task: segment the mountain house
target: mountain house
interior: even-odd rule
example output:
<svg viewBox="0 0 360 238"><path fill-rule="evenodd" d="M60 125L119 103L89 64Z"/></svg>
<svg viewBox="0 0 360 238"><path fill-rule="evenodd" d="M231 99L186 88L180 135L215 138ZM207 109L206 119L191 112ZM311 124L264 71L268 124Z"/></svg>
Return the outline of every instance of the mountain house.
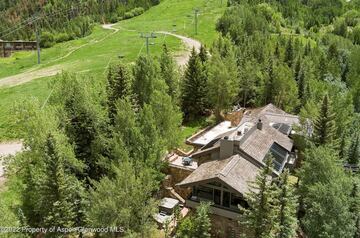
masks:
<svg viewBox="0 0 360 238"><path fill-rule="evenodd" d="M185 197L185 207L196 208L202 200L212 202L211 213L217 218L212 220L219 223L218 227L224 229L226 234L233 234L236 229L240 211L238 205L246 208L249 206L243 196L249 191L249 183L254 181L261 168L265 166L265 161L268 154L272 154L274 159L274 167L273 176L278 176L286 167L292 168L296 159L296 155L292 136L295 132L293 127L300 124L298 116L289 114L270 104L264 107L250 110L244 110L238 124L233 126L231 122L226 121L214 127L197 134L188 140L197 150L185 158L192 160L194 164L188 162L181 156L176 159L170 159L169 162L173 177L172 179L175 184L175 190ZM186 162L181 166L179 158ZM178 172L183 169L184 173Z"/></svg>

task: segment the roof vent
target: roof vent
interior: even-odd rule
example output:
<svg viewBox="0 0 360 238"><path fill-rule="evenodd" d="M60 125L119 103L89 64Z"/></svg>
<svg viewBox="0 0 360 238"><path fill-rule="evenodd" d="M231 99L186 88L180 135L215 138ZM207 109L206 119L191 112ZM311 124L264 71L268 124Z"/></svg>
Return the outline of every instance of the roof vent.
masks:
<svg viewBox="0 0 360 238"><path fill-rule="evenodd" d="M226 136L225 135L224 140L228 140L229 138L230 137Z"/></svg>
<svg viewBox="0 0 360 238"><path fill-rule="evenodd" d="M258 130L262 130L263 126L262 120L260 118L257 124L257 128Z"/></svg>

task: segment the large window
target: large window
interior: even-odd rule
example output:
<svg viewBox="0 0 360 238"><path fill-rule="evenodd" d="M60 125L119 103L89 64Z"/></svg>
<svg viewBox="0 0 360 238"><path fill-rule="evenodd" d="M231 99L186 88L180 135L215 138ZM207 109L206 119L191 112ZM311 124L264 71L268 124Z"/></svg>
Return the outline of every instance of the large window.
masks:
<svg viewBox="0 0 360 238"><path fill-rule="evenodd" d="M239 205L244 208L248 208L249 207L247 203L242 197L237 195L233 193L231 193L231 208L234 209L238 209L238 207Z"/></svg>
<svg viewBox="0 0 360 238"><path fill-rule="evenodd" d="M197 189L197 196L201 199L210 200L208 201L213 201L213 190L214 189L203 186L199 186Z"/></svg>
<svg viewBox="0 0 360 238"><path fill-rule="evenodd" d="M221 204L225 207L228 207L229 209L230 205L230 192L224 191L223 192L223 204Z"/></svg>
<svg viewBox="0 0 360 238"><path fill-rule="evenodd" d="M191 199L196 199L196 201L209 201L213 202L213 205L226 208L233 210L239 210L238 205L242 206L243 207L247 209L248 205L241 196L233 193L220 183L210 183L205 185L201 185L193 187L193 193L194 197Z"/></svg>
<svg viewBox="0 0 360 238"><path fill-rule="evenodd" d="M217 205L221 205L221 191L217 189L214 189L214 204Z"/></svg>

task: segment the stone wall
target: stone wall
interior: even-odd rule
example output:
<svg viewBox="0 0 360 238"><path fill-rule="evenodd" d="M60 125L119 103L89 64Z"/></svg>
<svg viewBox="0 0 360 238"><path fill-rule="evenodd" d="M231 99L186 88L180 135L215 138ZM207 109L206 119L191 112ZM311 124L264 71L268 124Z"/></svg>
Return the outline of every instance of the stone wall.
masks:
<svg viewBox="0 0 360 238"><path fill-rule="evenodd" d="M177 186L176 185L176 184L181 182L182 181L194 171L188 169L184 169L177 167L173 166L169 166L166 172L169 175L171 175L170 181L166 181L168 182L165 184L169 185L174 188L174 189L181 197L185 199L190 196L192 189L190 188L181 188Z"/></svg>

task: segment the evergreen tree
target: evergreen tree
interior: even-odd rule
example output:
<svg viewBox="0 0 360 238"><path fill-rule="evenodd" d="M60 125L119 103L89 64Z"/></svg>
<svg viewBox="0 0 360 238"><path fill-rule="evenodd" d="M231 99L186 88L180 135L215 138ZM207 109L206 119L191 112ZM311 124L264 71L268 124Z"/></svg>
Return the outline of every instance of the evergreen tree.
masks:
<svg viewBox="0 0 360 238"><path fill-rule="evenodd" d="M360 159L360 155L359 146L360 146L359 142L360 139L358 134L356 134L353 138L350 145L348 156L348 163L351 164L355 165L359 164Z"/></svg>
<svg viewBox="0 0 360 238"><path fill-rule="evenodd" d="M142 149L138 144L142 144L144 139L141 133L141 131L138 125L137 118L133 104L127 99L121 99L117 101L116 107L117 113L114 119L113 137L118 139L122 141L126 148L129 154L130 158L141 160L145 160L142 156Z"/></svg>
<svg viewBox="0 0 360 238"><path fill-rule="evenodd" d="M211 227L211 223L209 215L210 203L201 203L199 207L197 208L196 212L196 216L194 220L194 226L195 228L194 233L195 237L202 238L209 238L211 237L210 233Z"/></svg>
<svg viewBox="0 0 360 238"><path fill-rule="evenodd" d="M137 103L141 106L146 103L149 103L152 92L156 89L159 81L159 73L160 71L159 66L153 58L149 56L140 56L137 60L134 67L133 72L134 76L133 91L137 100Z"/></svg>
<svg viewBox="0 0 360 238"><path fill-rule="evenodd" d="M335 124L334 118L335 120L335 115L332 111L332 109L329 100L328 95L326 94L323 99L319 114L314 123L314 131L313 140L316 145L334 144L336 142L335 137L335 133L336 129Z"/></svg>
<svg viewBox="0 0 360 238"><path fill-rule="evenodd" d="M272 101L275 105L287 111L293 111L298 105L298 90L297 86L296 81L292 79L293 77L292 70L285 64L280 64L274 67L274 78L272 87L273 91L272 93L274 97Z"/></svg>
<svg viewBox="0 0 360 238"><path fill-rule="evenodd" d="M296 218L298 204L294 189L289 183L289 171L285 170L279 177L278 200L278 205L279 209L277 217L277 221L279 224L279 228L277 232L277 238L291 238L296 235L297 225L297 216Z"/></svg>
<svg viewBox="0 0 360 238"><path fill-rule="evenodd" d="M289 38L288 42L287 43L285 53L284 60L290 68L292 67L294 59L294 52L292 38Z"/></svg>
<svg viewBox="0 0 360 238"><path fill-rule="evenodd" d="M193 49L185 72L182 88L181 99L182 110L185 116L185 119L190 120L195 118L198 116L203 114L206 108L206 101L207 91L206 92L207 79L200 58L193 47Z"/></svg>
<svg viewBox="0 0 360 238"><path fill-rule="evenodd" d="M176 232L177 237L182 238L190 238L195 237L194 234L193 235L195 229L194 224L194 219L190 216L188 216L184 218L179 225Z"/></svg>
<svg viewBox="0 0 360 238"><path fill-rule="evenodd" d="M201 202L200 206L198 206L196 210L196 214L193 215L182 220L177 231L176 235L181 238L194 238L192 237L201 238L210 238L211 222L209 216L209 214L210 204Z"/></svg>
<svg viewBox="0 0 360 238"><path fill-rule="evenodd" d="M229 52L225 58L221 58L218 52L214 52L211 59L209 63L209 67L208 90L208 100L213 107L216 115L217 121L223 120L221 114L223 110L229 109L234 103L237 96L239 92L239 78L237 66L235 57L233 53Z"/></svg>
<svg viewBox="0 0 360 238"><path fill-rule="evenodd" d="M145 104L141 110L139 114L139 124L140 130L142 134L143 140L138 142L137 146L141 149L143 161L148 167L153 168L160 171L161 167L161 157L164 153L163 148L164 148L163 144L164 142L156 125L156 118L152 109L150 105Z"/></svg>
<svg viewBox="0 0 360 238"><path fill-rule="evenodd" d="M265 85L265 104L267 104L273 102L274 96L274 90L275 92L274 85L275 78L274 71L274 64L273 59L274 58L270 57L267 69L267 75L268 73L267 81Z"/></svg>
<svg viewBox="0 0 360 238"><path fill-rule="evenodd" d="M301 64L301 59L299 56L298 58L295 65L294 72L294 77L296 81L299 81L299 77L301 69L302 69Z"/></svg>
<svg viewBox="0 0 360 238"><path fill-rule="evenodd" d="M89 185L91 180L98 180L104 172L102 160L108 153L107 127L108 121L108 115L106 111L101 105L106 105L106 96L96 83L84 78L75 75L67 74L63 74L58 80L54 91L49 102L57 107L58 120L62 122L60 125L64 130L66 135L69 139L69 142L74 145L74 151L77 159L83 162L86 166L83 172L76 176L81 180L86 179Z"/></svg>
<svg viewBox="0 0 360 238"><path fill-rule="evenodd" d="M163 51L162 54L160 58L160 70L162 79L165 81L168 87L167 94L171 96L172 100L176 103L178 102L179 92L179 75L176 63L170 54L168 50L166 45L164 43L163 47Z"/></svg>
<svg viewBox="0 0 360 238"><path fill-rule="evenodd" d="M168 149L173 149L179 145L181 136L180 137L181 131L180 131L182 120L182 115L179 108L173 103L171 97L165 93L164 93L159 90L155 90L152 95L150 100L150 104L155 117L155 124L159 132L165 143L165 147Z"/></svg>
<svg viewBox="0 0 360 238"><path fill-rule="evenodd" d="M308 41L305 47L304 54L304 56L309 56L311 52L311 45L309 41Z"/></svg>
<svg viewBox="0 0 360 238"><path fill-rule="evenodd" d="M352 212L354 220L355 226L355 231L354 238L356 238L360 237L360 196L359 181L360 183L359 177L355 177L354 179L353 188L351 194L352 204L351 202L351 207L350 211Z"/></svg>
<svg viewBox="0 0 360 238"><path fill-rule="evenodd" d="M274 54L275 58L279 60L281 59L281 55L279 43L277 40L276 43Z"/></svg>
<svg viewBox="0 0 360 238"><path fill-rule="evenodd" d="M203 45L202 44L200 48L199 55L200 59L203 65L205 65L205 64L208 60L209 56L208 58L208 52L205 46Z"/></svg>
<svg viewBox="0 0 360 238"><path fill-rule="evenodd" d="M240 218L240 224L244 225L252 231L254 232L254 237L261 238L265 238L275 237L276 232L277 228L277 223L276 200L275 187L271 179L273 170L272 169L272 164L273 158L269 154L266 160L266 165L260 172L257 176L255 181L250 184L250 192L246 194L245 199L249 204L250 208L245 210L241 206L240 209L243 210L243 214Z"/></svg>
<svg viewBox="0 0 360 238"><path fill-rule="evenodd" d="M119 63L120 64L111 65L109 68L107 78L107 95L108 99L109 115L110 119L114 119L113 118L116 113L115 109L116 100L121 99L128 97L131 97L132 93L131 91L132 87L132 81L133 81L131 72L125 64Z"/></svg>
<svg viewBox="0 0 360 238"><path fill-rule="evenodd" d="M114 167L115 176L111 178L105 177L98 182L95 182L94 187L89 190L89 204L91 208L87 210L87 218L89 227L122 227L125 231L125 235L138 235L135 237L146 237L149 233L150 229L154 227L154 222L152 216L156 213L157 207L152 195L157 189L158 185L153 175L153 171L145 166L137 174L132 163L128 161L124 160L118 167ZM122 237L124 233L115 233L111 234L117 237Z"/></svg>
<svg viewBox="0 0 360 238"><path fill-rule="evenodd" d="M299 189L305 214L301 220L306 233L311 237L317 238L324 237L353 237L355 230L353 217L350 211L351 199L350 200L351 186L350 178L345 172L338 160L336 153L330 146L321 147L312 147L305 152L305 157L303 165L299 172L300 184Z"/></svg>
<svg viewBox="0 0 360 238"><path fill-rule="evenodd" d="M75 157L70 159L65 157L69 155L67 151L61 151L61 146L58 145L54 136L50 134L46 141L44 161L44 181L41 181L40 189L41 193L41 201L37 201L41 203L43 218L43 227L53 227L70 228L75 225L75 219L77 216L77 211L75 205L79 202L76 199L81 191L81 185L77 180L70 172L68 167L75 159ZM74 156L72 153L70 156Z"/></svg>
<svg viewBox="0 0 360 238"><path fill-rule="evenodd" d="M344 132L343 135L342 134L341 139L339 147L339 158L344 161L345 161L348 155L348 151L346 149L346 136Z"/></svg>
<svg viewBox="0 0 360 238"><path fill-rule="evenodd" d="M301 107L305 105L308 98L306 98L306 93L307 87L305 77L304 71L301 69L298 75L298 79L297 77L298 83L298 95Z"/></svg>

